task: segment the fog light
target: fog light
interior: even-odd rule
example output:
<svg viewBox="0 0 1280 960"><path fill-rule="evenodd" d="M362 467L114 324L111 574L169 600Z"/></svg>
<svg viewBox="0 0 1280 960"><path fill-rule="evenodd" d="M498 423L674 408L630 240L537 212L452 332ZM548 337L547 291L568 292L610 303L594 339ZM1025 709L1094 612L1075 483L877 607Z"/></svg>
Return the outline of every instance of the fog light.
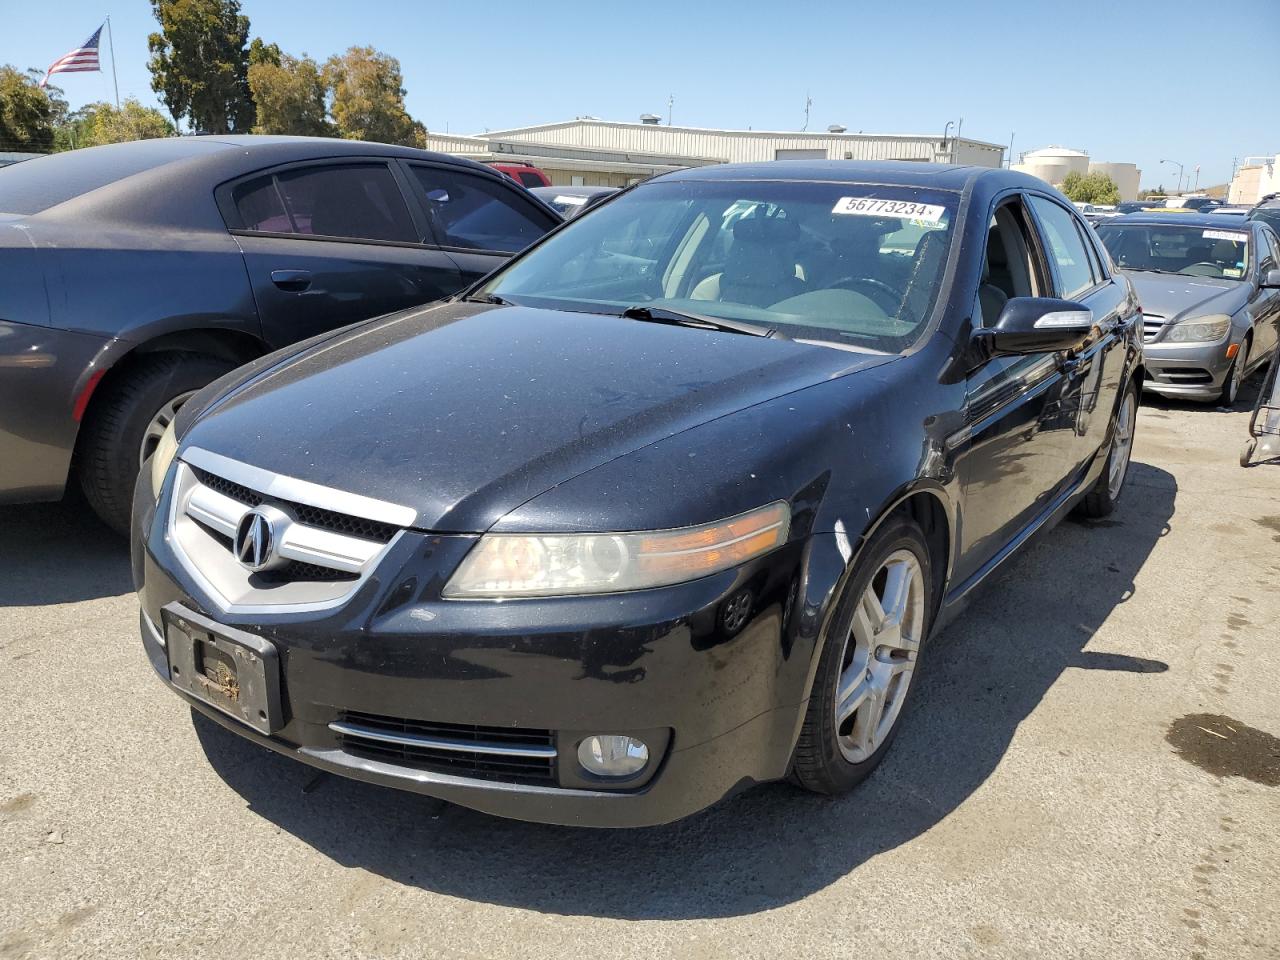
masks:
<svg viewBox="0 0 1280 960"><path fill-rule="evenodd" d="M624 777L634 775L644 768L649 758L648 746L642 741L624 735L595 735L585 739L578 747L579 762L585 770L594 775L604 777Z"/></svg>

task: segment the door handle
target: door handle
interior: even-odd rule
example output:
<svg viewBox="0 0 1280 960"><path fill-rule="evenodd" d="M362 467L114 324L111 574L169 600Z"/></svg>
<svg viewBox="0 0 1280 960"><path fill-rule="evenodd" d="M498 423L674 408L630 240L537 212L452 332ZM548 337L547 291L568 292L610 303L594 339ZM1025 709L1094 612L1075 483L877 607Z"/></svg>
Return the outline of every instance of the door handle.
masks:
<svg viewBox="0 0 1280 960"><path fill-rule="evenodd" d="M273 283L282 290L290 292L303 292L310 287L312 280L311 272L305 270L289 269L272 270L270 275Z"/></svg>

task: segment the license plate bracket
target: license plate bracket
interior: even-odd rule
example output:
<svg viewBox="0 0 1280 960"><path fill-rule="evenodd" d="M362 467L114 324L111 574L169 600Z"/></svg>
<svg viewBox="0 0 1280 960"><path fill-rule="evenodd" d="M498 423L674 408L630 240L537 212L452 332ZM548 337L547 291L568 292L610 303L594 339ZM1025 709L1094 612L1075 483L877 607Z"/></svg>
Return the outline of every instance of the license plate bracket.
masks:
<svg viewBox="0 0 1280 960"><path fill-rule="evenodd" d="M216 623L175 602L162 607L161 613L171 683L190 696L248 725L261 733L270 735L283 726L280 692L280 676L278 652L273 644L263 638Z"/></svg>

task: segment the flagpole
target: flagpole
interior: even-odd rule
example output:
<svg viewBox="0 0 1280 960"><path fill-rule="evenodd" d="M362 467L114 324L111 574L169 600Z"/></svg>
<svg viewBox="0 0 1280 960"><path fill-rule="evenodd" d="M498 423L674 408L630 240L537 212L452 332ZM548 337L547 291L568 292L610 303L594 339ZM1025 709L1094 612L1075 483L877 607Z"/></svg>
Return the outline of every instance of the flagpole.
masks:
<svg viewBox="0 0 1280 960"><path fill-rule="evenodd" d="M115 101L117 109L120 109L120 105L118 89L118 82L116 72L116 63L114 54L113 39L109 14L106 18L106 23L108 35L109 51L111 55L113 78L113 85L115 93Z"/></svg>

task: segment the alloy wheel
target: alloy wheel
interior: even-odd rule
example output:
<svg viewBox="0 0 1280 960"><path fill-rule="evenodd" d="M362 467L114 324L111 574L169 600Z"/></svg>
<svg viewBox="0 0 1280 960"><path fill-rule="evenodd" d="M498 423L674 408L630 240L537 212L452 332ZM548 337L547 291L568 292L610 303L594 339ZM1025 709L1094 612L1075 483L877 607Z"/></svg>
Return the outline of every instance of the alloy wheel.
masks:
<svg viewBox="0 0 1280 960"><path fill-rule="evenodd" d="M857 601L850 632L846 640L835 698L835 722L838 745L846 760L855 764L867 760L887 738L902 708L916 664L925 622L925 583L919 560L911 550L899 549L886 558Z"/></svg>
<svg viewBox="0 0 1280 960"><path fill-rule="evenodd" d="M156 448L162 435L167 427L172 421L181 407L196 391L188 391L178 395L167 402L155 413L145 428L139 450L139 465L141 466Z"/></svg>
<svg viewBox="0 0 1280 960"><path fill-rule="evenodd" d="M1122 488L1130 461L1136 416L1136 402L1134 392L1129 390L1125 396L1115 425L1110 459L1108 479L1108 494L1113 501L1118 498Z"/></svg>

